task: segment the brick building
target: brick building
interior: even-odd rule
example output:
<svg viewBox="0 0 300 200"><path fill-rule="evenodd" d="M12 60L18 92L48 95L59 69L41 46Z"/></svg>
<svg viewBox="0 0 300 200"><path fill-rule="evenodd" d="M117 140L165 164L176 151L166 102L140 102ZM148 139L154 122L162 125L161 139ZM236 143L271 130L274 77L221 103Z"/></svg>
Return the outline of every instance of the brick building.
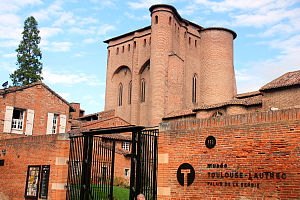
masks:
<svg viewBox="0 0 300 200"><path fill-rule="evenodd" d="M259 90L242 94L237 94L233 62L233 41L237 36L235 32L226 28L214 27L205 28L182 18L173 6L162 4L150 6L151 20L151 25L107 40L108 46L108 56L105 105L105 109L115 109L116 115L133 124L147 126L160 126L160 133L158 151L158 199L269 199L300 199L300 179L299 172L300 150L299 145L300 125L299 104L300 90L300 71L289 72L263 86Z"/></svg>
<svg viewBox="0 0 300 200"><path fill-rule="evenodd" d="M50 166L50 172L48 199L64 200L66 195L67 165L69 150L69 135L61 132L76 134L93 129L128 125L159 126L158 165L158 199L300 199L300 176L299 172L300 152L299 144L300 126L300 71L289 72L265 85L257 91L237 95L233 63L233 41L237 34L229 29L217 27L205 28L182 18L173 6L161 4L151 6L151 25L105 41L108 45L108 52L105 111L85 116L79 104L70 104L41 82L22 87L0 90L0 113L0 148L2 152L0 156L0 182L0 198L20 200L24 198L26 175L28 166ZM126 162L130 159L127 148L130 140L126 135L102 135L102 142L117 140L116 156L118 160L122 160L116 168L117 176L122 176L129 172ZM58 117L55 132L49 134L54 121ZM22 127L15 128L21 122Z"/></svg>
<svg viewBox="0 0 300 200"><path fill-rule="evenodd" d="M163 117L173 111L193 108L202 105L219 103L228 101L234 98L236 94L236 87L233 63L233 41L237 34L230 29L213 27L205 28L182 18L178 13L174 7L167 5L155 5L150 8L151 16L151 25L147 27L104 41L108 43L107 86L105 104L105 110L116 109L116 115L121 117L133 124L149 126L157 125Z"/></svg>
<svg viewBox="0 0 300 200"><path fill-rule="evenodd" d="M75 111L71 104L70 104L42 82L38 82L20 87L8 87L10 88L0 90L0 117L1 121L0 126L0 132L4 133L8 133L10 137L13 135L18 136L18 134L33 135L39 135L61 133L65 133L69 128L68 122L70 112Z"/></svg>

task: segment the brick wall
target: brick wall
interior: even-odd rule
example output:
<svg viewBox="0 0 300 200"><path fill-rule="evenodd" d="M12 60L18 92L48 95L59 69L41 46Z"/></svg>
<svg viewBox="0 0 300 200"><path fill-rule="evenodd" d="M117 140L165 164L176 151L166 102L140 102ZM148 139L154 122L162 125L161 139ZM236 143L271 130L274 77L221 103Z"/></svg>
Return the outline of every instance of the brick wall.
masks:
<svg viewBox="0 0 300 200"><path fill-rule="evenodd" d="M0 185L1 191L5 196L9 196L11 199L18 200L24 199L27 171L29 165L50 165L50 172L49 185L48 200L62 200L66 198L66 191L64 187L67 182L67 162L69 154L69 142L67 134L57 134L55 135L49 135L31 136L19 138L0 140L0 149L6 149L6 154L0 154L0 160L4 160L4 166L0 166Z"/></svg>
<svg viewBox="0 0 300 200"><path fill-rule="evenodd" d="M299 104L300 94L300 90L299 86L289 86L291 87L287 87L269 90L262 91L263 95L263 109L266 110L270 110L270 108L274 107L279 109L296 108L300 108L300 102Z"/></svg>
<svg viewBox="0 0 300 200"><path fill-rule="evenodd" d="M33 135L40 135L45 134L47 129L47 125L48 113L62 114L66 116L68 120L70 107L68 105L46 88L40 84L38 84L19 91L5 94L0 100L0 133L3 133L5 113L6 111L6 106L10 106L21 109L26 110L31 109L29 110L34 110ZM23 125L23 133L25 132L26 126L27 112L25 112ZM66 126L66 131L70 128L68 123ZM58 128L59 126L59 119L58 121Z"/></svg>
<svg viewBox="0 0 300 200"><path fill-rule="evenodd" d="M300 109L291 109L289 110L273 111L221 117L220 118L198 119L165 123L161 124L161 129L159 141L158 191L158 199L207 199L220 198L233 199L237 198L252 199L300 199L300 189L299 185L300 181L299 165L300 157L299 139L300 133ZM182 163L188 163L192 165L195 171L195 178L193 183L189 186L181 186L177 180L177 170ZM205 144L207 136L214 136L216 140L216 145L213 149L208 149Z"/></svg>

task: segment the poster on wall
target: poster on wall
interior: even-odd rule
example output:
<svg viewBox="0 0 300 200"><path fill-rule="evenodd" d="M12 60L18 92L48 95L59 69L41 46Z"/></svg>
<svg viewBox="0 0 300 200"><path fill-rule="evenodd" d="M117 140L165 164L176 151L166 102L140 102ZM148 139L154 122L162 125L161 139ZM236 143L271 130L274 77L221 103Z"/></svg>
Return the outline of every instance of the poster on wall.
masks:
<svg viewBox="0 0 300 200"><path fill-rule="evenodd" d="M40 171L41 167L39 166L28 166L27 176L26 183L25 194L25 198L37 198L38 196L39 183L40 175Z"/></svg>
<svg viewBox="0 0 300 200"><path fill-rule="evenodd" d="M47 199L48 195L49 178L50 174L50 165L42 165L42 169L40 185L40 198L45 199Z"/></svg>

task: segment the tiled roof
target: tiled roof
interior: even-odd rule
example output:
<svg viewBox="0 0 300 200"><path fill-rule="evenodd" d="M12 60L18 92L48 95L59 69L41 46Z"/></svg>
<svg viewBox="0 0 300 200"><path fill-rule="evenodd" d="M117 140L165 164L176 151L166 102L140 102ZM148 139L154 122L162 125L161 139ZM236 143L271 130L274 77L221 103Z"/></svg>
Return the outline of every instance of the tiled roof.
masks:
<svg viewBox="0 0 300 200"><path fill-rule="evenodd" d="M243 105L247 106L261 104L262 102L262 96L260 95L256 96L255 96L242 99L235 99L225 102L216 104L208 105L203 105L196 108L192 111L202 110L204 110L211 109L221 107L229 105Z"/></svg>
<svg viewBox="0 0 300 200"><path fill-rule="evenodd" d="M186 110L172 111L172 112L163 117L163 119L170 118L181 117L183 116L194 115L197 113L193 112L193 111L192 109L188 109Z"/></svg>
<svg viewBox="0 0 300 200"><path fill-rule="evenodd" d="M289 86L295 85L299 85L300 83L300 70L296 71L290 72L288 72L274 80L263 86L260 90L261 91L272 89Z"/></svg>
<svg viewBox="0 0 300 200"><path fill-rule="evenodd" d="M122 141L130 141L132 140L131 137L118 134L105 134L101 135L101 137L109 139L117 140Z"/></svg>
<svg viewBox="0 0 300 200"><path fill-rule="evenodd" d="M116 116L112 116L114 117L100 118L99 120L87 121L89 122L83 121L83 122L76 120L72 120L72 127L76 126L74 127L77 127L69 131L69 133L75 135L79 134L83 132L90 131L91 129L95 129L96 127L91 127L89 126L94 125L98 123L100 124L98 125L100 126L96 128L110 128L108 127L110 126L101 127L104 126L99 123L101 123L107 121L118 119L124 122L125 124L129 125L131 124L127 122L121 118ZM112 126L115 127L114 123Z"/></svg>
<svg viewBox="0 0 300 200"><path fill-rule="evenodd" d="M21 86L15 86L4 89L0 89L0 93L1 95L9 93L13 93L14 92L23 90L28 88L33 87L37 85L41 85L42 86L48 90L55 96L61 100L65 103L70 107L71 111L75 111L74 107L67 101L51 89L45 84L43 82L39 81L40 82L35 82L27 85Z"/></svg>
<svg viewBox="0 0 300 200"><path fill-rule="evenodd" d="M235 97L239 99L247 97L258 96L256 95L260 95L262 94L258 91L252 91L254 92L249 92L245 93L237 94Z"/></svg>

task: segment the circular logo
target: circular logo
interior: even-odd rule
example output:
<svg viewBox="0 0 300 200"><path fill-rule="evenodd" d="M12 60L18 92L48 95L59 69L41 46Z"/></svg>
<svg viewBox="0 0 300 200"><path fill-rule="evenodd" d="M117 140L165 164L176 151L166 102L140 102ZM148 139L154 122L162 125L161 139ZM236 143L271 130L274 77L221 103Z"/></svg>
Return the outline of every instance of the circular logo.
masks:
<svg viewBox="0 0 300 200"><path fill-rule="evenodd" d="M206 139L205 143L206 147L210 149L214 148L216 144L216 140L215 137L211 136L208 136Z"/></svg>
<svg viewBox="0 0 300 200"><path fill-rule="evenodd" d="M182 186L186 186L184 185L190 186L193 182L195 178L195 171L193 167L188 163L184 163L180 165L177 171L177 179L179 183Z"/></svg>

